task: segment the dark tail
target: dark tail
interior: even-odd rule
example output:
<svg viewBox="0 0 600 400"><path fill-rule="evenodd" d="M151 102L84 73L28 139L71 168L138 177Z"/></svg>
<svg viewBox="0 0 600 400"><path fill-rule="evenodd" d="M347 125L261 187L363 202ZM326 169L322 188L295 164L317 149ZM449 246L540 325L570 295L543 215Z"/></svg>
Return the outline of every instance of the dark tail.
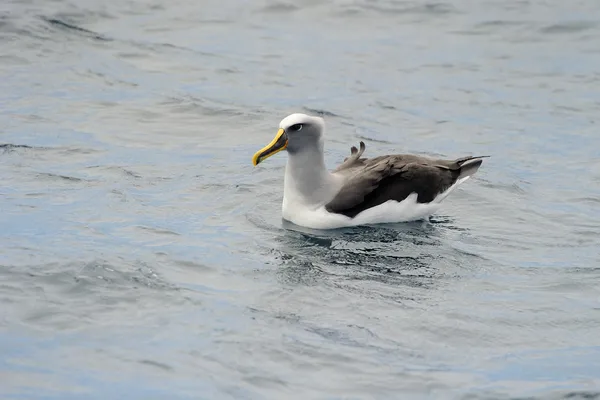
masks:
<svg viewBox="0 0 600 400"><path fill-rule="evenodd" d="M469 177L476 173L483 161L483 158L487 158L491 156L478 156L476 157L467 157L457 160L456 162L460 167L460 173L457 179L466 178L464 177Z"/></svg>

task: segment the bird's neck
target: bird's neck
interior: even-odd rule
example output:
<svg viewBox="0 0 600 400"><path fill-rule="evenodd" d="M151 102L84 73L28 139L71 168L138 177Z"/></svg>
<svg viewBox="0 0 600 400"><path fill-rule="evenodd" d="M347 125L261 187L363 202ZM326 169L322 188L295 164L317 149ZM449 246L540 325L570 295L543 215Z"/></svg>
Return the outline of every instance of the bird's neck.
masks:
<svg viewBox="0 0 600 400"><path fill-rule="evenodd" d="M307 205L320 206L332 199L339 188L336 179L327 169L325 163L323 149L322 145L318 144L314 146L306 148L294 153L289 153L285 174L284 195L286 199L294 199Z"/></svg>

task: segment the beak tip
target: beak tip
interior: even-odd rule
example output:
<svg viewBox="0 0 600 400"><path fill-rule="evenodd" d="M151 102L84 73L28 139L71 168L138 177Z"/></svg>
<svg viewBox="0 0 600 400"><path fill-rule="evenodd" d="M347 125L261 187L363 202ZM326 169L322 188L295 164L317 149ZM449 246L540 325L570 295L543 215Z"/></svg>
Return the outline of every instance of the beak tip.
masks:
<svg viewBox="0 0 600 400"><path fill-rule="evenodd" d="M286 136L282 136L286 133L281 127L273 140L266 146L260 150L255 153L252 159L252 165L256 166L266 159L279 152L287 148L288 141Z"/></svg>

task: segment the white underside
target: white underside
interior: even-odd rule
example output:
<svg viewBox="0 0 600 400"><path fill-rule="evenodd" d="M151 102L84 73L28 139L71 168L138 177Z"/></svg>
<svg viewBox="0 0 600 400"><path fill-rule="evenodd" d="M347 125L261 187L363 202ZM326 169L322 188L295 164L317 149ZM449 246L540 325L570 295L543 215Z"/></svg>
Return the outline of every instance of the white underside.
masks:
<svg viewBox="0 0 600 400"><path fill-rule="evenodd" d="M372 224L406 222L425 218L433 214L441 207L441 203L454 189L467 180L471 176L467 176L460 179L446 191L440 194L431 203L417 203L417 193L412 194L400 202L391 200L377 206L365 210L352 218L342 215L327 212L323 205L313 208L305 206L284 197L282 210L283 218L297 225L314 229L332 229L362 225Z"/></svg>

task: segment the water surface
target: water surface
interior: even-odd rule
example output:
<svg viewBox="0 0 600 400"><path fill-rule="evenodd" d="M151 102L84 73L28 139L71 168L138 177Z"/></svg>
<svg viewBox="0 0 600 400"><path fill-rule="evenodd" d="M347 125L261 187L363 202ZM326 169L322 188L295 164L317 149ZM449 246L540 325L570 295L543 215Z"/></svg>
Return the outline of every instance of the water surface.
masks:
<svg viewBox="0 0 600 400"><path fill-rule="evenodd" d="M594 398L600 396L600 137L597 124L600 113L600 5L593 1L319 1L189 1L7 0L0 5L0 395L4 399L156 398L184 399L491 398ZM297 111L323 115L327 124L326 162L333 169L361 139L367 143L366 155L406 151L439 157L491 154L477 174L448 198L441 212L428 221L316 232L284 224L280 215L285 153L252 168L251 155L271 140L282 117Z"/></svg>

